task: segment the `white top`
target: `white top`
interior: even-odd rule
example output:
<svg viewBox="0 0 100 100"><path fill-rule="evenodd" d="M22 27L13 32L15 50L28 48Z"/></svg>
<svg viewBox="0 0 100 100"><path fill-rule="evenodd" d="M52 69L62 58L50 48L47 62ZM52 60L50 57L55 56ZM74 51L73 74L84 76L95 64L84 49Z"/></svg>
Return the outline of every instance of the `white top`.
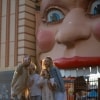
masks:
<svg viewBox="0 0 100 100"><path fill-rule="evenodd" d="M30 95L33 96L39 96L37 95L41 96L42 95L41 92L41 88L39 86L40 75L35 73L36 74L34 74L30 76L30 80L33 80L34 81L32 86L30 88Z"/></svg>
<svg viewBox="0 0 100 100"><path fill-rule="evenodd" d="M55 100L54 97L53 91L48 87L48 79L43 79L43 85L44 83L42 90L42 100Z"/></svg>

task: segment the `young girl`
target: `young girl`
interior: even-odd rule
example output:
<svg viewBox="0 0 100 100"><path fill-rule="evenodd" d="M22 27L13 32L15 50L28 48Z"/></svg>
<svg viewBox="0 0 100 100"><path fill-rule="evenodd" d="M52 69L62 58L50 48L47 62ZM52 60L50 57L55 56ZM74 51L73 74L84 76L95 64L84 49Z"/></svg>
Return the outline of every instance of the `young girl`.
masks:
<svg viewBox="0 0 100 100"><path fill-rule="evenodd" d="M49 73L46 69L43 69L41 72L42 82L43 86L42 87L42 100L54 100L54 97L52 88L50 78L51 80ZM53 81L52 82L53 84Z"/></svg>
<svg viewBox="0 0 100 100"><path fill-rule="evenodd" d="M30 79L29 84L30 92L30 96L31 100L41 100L41 92L40 83L39 79L40 81L40 76L37 71L36 69L36 65L34 63L34 65L30 70Z"/></svg>

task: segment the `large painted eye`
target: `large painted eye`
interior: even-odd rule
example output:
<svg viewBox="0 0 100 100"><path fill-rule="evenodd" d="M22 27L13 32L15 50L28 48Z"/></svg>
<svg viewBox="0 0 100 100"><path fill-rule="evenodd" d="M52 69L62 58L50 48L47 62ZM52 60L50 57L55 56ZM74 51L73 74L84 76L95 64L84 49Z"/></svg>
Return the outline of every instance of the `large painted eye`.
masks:
<svg viewBox="0 0 100 100"><path fill-rule="evenodd" d="M100 0L94 0L96 1L92 3L91 8L91 13L92 15L96 15L100 14Z"/></svg>
<svg viewBox="0 0 100 100"><path fill-rule="evenodd" d="M64 18L64 15L62 11L58 9L52 9L48 11L46 15L46 22L50 23L54 22L58 22Z"/></svg>

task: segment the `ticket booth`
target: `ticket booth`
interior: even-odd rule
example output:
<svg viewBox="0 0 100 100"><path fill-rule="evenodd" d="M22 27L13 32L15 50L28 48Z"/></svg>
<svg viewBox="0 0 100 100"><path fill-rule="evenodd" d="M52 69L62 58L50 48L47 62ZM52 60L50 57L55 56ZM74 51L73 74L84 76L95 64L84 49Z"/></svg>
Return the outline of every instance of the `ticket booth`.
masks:
<svg viewBox="0 0 100 100"><path fill-rule="evenodd" d="M67 77L69 78L64 78L65 86L66 88L67 100L75 100L74 97L75 99L74 92L74 82L75 78L73 77Z"/></svg>

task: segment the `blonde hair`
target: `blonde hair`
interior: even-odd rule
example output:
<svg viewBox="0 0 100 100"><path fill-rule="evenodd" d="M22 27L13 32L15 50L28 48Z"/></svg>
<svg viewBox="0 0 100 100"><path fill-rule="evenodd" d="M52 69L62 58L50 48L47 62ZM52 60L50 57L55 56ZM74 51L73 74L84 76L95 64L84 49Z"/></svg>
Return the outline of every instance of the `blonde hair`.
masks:
<svg viewBox="0 0 100 100"><path fill-rule="evenodd" d="M30 67L32 68L30 72L30 74L31 74L35 73L33 72L38 73L38 69L35 63L31 62Z"/></svg>
<svg viewBox="0 0 100 100"><path fill-rule="evenodd" d="M50 63L50 66L54 65L53 64L53 62L52 58L47 56L48 57L45 57L42 61L42 69L46 69L46 67L44 63L46 59L48 59Z"/></svg>
<svg viewBox="0 0 100 100"><path fill-rule="evenodd" d="M46 69L46 66L44 64L45 59L43 59L42 62L42 69Z"/></svg>
<svg viewBox="0 0 100 100"><path fill-rule="evenodd" d="M32 62L31 63L30 65L36 70L37 68L36 64Z"/></svg>

